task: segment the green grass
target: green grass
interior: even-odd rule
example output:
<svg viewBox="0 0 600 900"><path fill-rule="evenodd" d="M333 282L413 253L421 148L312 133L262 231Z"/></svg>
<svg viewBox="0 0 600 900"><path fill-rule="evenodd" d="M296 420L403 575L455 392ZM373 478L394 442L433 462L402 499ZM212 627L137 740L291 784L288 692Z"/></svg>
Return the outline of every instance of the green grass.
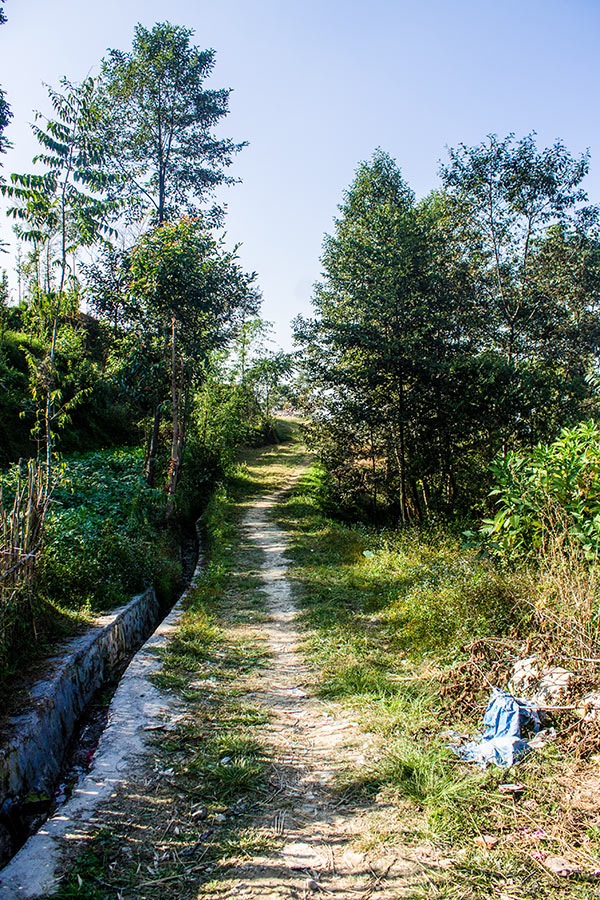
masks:
<svg viewBox="0 0 600 900"><path fill-rule="evenodd" d="M398 689L394 682L416 661L428 656L437 660L443 655L446 664L460 657L463 645L474 638L513 633L522 627L522 617L515 603L515 586L505 582L492 567L481 561L457 539L439 529L425 533L412 528L402 532L378 531L337 523L322 514L318 498L318 470L314 470L292 493L280 513L280 523L292 531L291 554L302 607L302 621L310 635L306 644L310 657L323 671L323 691L330 696L366 694L376 696L397 695Z"/></svg>
<svg viewBox="0 0 600 900"><path fill-rule="evenodd" d="M344 795L390 798L407 812L406 841L421 844L425 842L454 859L453 865L434 876L422 896L457 898L483 898L504 893L507 898L593 898L597 890L589 871L600 868L597 814L590 809L578 811L568 798L570 788L564 784L565 758L554 745L532 755L513 770L490 769L485 772L458 762L442 733L449 729L475 733L490 691L482 676L470 690L471 715L456 711L440 689L447 672L467 657L466 649L475 639L505 642L525 635L530 621L518 599L522 586L518 575L504 575L444 529L381 531L336 522L323 513L318 466L292 490L279 514L279 523L291 533L292 573L305 631L304 652L320 674L320 695L343 703L365 727L383 737L381 757L361 771L346 772L339 786ZM572 858L589 874L563 880L550 874L531 850ZM498 792L499 783L519 780L525 787L522 802ZM494 850L482 849L477 842L483 833L499 838ZM532 838L541 828L545 836L538 844Z"/></svg>

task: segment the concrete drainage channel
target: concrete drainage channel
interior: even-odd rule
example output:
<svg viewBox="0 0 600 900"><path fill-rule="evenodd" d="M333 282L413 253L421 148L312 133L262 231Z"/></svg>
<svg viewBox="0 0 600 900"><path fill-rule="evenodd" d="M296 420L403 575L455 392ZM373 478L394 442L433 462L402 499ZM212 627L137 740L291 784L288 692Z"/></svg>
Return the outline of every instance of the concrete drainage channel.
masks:
<svg viewBox="0 0 600 900"><path fill-rule="evenodd" d="M186 597L203 567L200 553L195 571L188 587L167 616L160 622L162 611L152 588L136 597L127 605L101 620L96 628L75 640L48 680L37 684L32 694L35 704L31 710L11 721L11 738L0 748L0 852L6 861L29 817L43 823L0 872L0 896L5 900L42 896L52 890L62 839L74 829L80 832L101 801L105 800L125 778L131 764L145 749L145 732L161 722L172 710L173 700L153 686L147 677L160 667L160 652L176 628ZM68 799L45 821L43 806L46 797L54 797L69 747L90 703L132 653L135 654L125 669L108 708L107 724L101 734L89 770L74 786ZM137 648L156 629L136 653Z"/></svg>

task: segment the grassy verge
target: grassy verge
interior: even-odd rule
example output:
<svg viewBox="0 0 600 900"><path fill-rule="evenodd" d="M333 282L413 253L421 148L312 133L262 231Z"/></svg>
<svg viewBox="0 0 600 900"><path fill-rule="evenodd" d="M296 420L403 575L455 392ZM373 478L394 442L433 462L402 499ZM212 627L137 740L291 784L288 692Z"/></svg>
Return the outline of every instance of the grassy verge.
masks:
<svg viewBox="0 0 600 900"><path fill-rule="evenodd" d="M292 536L291 555L306 636L306 654L321 674L321 694L346 704L365 726L384 736L382 757L372 768L349 778L341 787L367 796L383 795L406 807L407 827L405 838L420 848L429 847L424 859L433 860L445 855L450 859L429 878L423 894L443 898L500 896L506 898L591 898L597 896L597 872L600 868L600 818L597 811L598 782L596 762L578 762L560 741L530 755L515 769L474 770L459 762L446 745L452 741L448 731L473 733L480 722L492 681L501 686L514 642L525 635L530 624L518 597L524 586L518 577L505 578L442 530L427 532L379 533L334 522L320 513L318 470L313 470L289 495L279 520ZM549 871L555 857L566 859L571 871L567 877ZM501 784L520 782L519 793L503 793ZM386 841L385 825L369 840Z"/></svg>
<svg viewBox="0 0 600 900"><path fill-rule="evenodd" d="M254 827L258 810L262 810L279 788L270 784L271 766L268 754L260 738L265 714L245 694L268 657L265 640L256 627L264 616L264 602L257 571L258 562L247 548L240 547L237 525L256 492L277 488L286 482L290 466L303 455L296 445L285 445L279 448L251 451L233 473L229 485L216 492L204 515L207 563L197 585L189 594L183 622L167 649L156 684L173 695L180 712L156 737L152 764L118 793L96 830L81 844L77 858L70 861L57 896L59 900L102 900L106 897L188 900L214 888L213 879L227 870L228 864L265 850L265 832ZM268 837L269 847L278 838Z"/></svg>

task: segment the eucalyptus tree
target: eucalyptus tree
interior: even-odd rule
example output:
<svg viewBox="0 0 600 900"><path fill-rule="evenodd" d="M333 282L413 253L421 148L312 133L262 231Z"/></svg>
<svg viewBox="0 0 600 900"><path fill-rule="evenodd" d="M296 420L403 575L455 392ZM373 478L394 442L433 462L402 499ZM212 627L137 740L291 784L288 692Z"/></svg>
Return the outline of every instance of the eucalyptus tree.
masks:
<svg viewBox="0 0 600 900"><path fill-rule="evenodd" d="M264 349L253 361L247 373L248 382L254 389L258 399L262 404L263 415L267 421L271 420L273 410L274 399L277 395L277 391L294 370L293 356L281 350L274 350Z"/></svg>
<svg viewBox="0 0 600 900"><path fill-rule="evenodd" d="M102 65L99 92L104 113L100 129L105 147L110 155L111 165L120 177L115 195L130 202L130 216L142 217L150 215L157 224L183 214L195 215L204 201L212 197L215 187L235 181L225 173L235 155L245 144L216 136L214 129L228 113L230 89L208 89L204 84L214 68L215 54L214 50L202 50L190 44L193 30L165 22L156 24L150 29L137 24L131 51L110 50ZM215 206L213 212L218 219L219 211Z"/></svg>
<svg viewBox="0 0 600 900"><path fill-rule="evenodd" d="M496 435L501 435L504 454L516 440L534 444L541 439L552 439L564 424L576 420L586 399L585 374L589 359L600 351L600 325L597 278L597 209L586 205L587 196L582 183L588 171L588 153L574 157L559 140L547 148L537 149L534 133L518 140L512 134L501 140L495 134L472 148L462 144L449 151L449 162L440 168L446 194L446 225L460 263L467 269L484 329L482 348L488 351L489 377L495 380L494 400L504 424Z"/></svg>
<svg viewBox="0 0 600 900"><path fill-rule="evenodd" d="M479 147L450 150L450 162L442 171L445 188L416 203L392 159L380 151L360 167L346 194L332 235L326 236L322 258L323 276L314 293L315 316L296 321L296 336L304 352L305 367L314 385L310 399L315 441L344 498L375 509L382 501L405 522L431 509L465 510L485 497L489 462L501 448L552 438L565 425L579 417L591 400L585 376L590 361L600 354L600 235L598 210L586 206L581 181L587 170L587 156L574 160L561 143L539 152L531 135L518 142L511 136L502 142L494 137Z"/></svg>
<svg viewBox="0 0 600 900"><path fill-rule="evenodd" d="M543 314L543 298L535 288L534 269L536 247L552 225L567 226L575 222L578 210L588 198L581 184L588 171L588 153L575 159L560 140L552 146L538 150L532 133L518 140L511 134L502 140L491 134L486 141L470 148L462 144L449 149L449 161L441 166L440 172L464 258L468 260L480 294L480 301L488 311L494 346L502 350L509 363L528 353L528 325Z"/></svg>

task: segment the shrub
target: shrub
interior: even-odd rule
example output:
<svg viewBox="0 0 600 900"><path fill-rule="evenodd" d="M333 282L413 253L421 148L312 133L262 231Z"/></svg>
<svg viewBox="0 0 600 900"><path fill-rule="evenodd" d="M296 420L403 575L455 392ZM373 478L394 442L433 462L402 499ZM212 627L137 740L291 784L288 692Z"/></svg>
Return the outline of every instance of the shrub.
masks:
<svg viewBox="0 0 600 900"><path fill-rule="evenodd" d="M513 559L546 550L557 543L572 542L580 547L589 561L596 560L600 549L600 427L592 421L562 430L560 437L549 445L539 444L529 453L513 452L493 464L496 483L491 495L497 498L498 509L494 518L485 520L482 531L491 538L491 546L502 556Z"/></svg>
<svg viewBox="0 0 600 900"><path fill-rule="evenodd" d="M73 458L63 464L62 476L54 495L54 502L48 515L46 546L43 556L38 591L43 599L71 608L87 607L95 611L125 602L136 591L142 589L153 580L158 556L153 550L161 529L162 506L159 492L148 487L143 478L143 456L141 450L128 450L96 452Z"/></svg>

